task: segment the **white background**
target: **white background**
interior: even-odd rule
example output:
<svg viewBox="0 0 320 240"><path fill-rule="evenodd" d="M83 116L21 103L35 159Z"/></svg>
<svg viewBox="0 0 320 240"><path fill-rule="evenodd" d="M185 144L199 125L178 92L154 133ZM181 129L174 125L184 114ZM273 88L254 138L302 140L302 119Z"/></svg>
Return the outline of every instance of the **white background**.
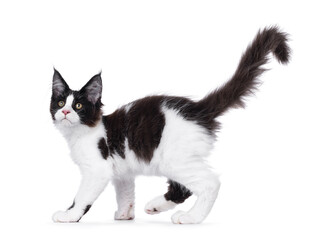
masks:
<svg viewBox="0 0 320 240"><path fill-rule="evenodd" d="M0 1L0 115L1 160L0 175L0 239L7 239L195 239L320 239L320 222L319 91L320 84L319 73L320 17L316 1L166 1L13 1ZM222 187L214 208L203 224L182 226L171 224L170 217L174 211L151 217L143 212L144 204L157 195L165 193L166 187L165 179L141 177L136 180L136 220L132 222L114 222L113 217L116 206L113 186L109 186L79 224L53 224L50 216L57 210L63 210L70 206L79 183L80 175L76 165L71 162L66 142L53 126L49 111L53 65L59 70L72 88L77 89L102 69L104 113L110 113L123 104L149 94L160 93L188 96L198 99L228 79L234 71L242 52L255 35L258 29L276 23L290 35L290 45L293 51L291 64L283 67L273 60L267 67L272 69L261 77L263 84L256 96L248 98L246 110L233 110L220 118L223 127L209 161L221 174ZM195 199L191 198L177 209L188 210Z"/></svg>

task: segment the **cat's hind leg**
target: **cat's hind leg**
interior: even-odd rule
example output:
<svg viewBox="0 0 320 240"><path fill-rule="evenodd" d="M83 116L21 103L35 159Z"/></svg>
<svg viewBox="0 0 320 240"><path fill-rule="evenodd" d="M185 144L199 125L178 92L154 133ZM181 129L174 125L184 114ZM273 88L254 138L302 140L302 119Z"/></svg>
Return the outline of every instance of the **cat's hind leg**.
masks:
<svg viewBox="0 0 320 240"><path fill-rule="evenodd" d="M193 207L187 212L179 211L172 215L172 222L176 224L188 224L201 223L207 216L211 210L215 201L217 197L220 186L220 182L217 175L212 171L208 167L206 164L200 164L201 160L194 165L192 169L184 169L182 172L180 168L174 175L177 178L171 178L182 184L192 192L197 198L197 199Z"/></svg>
<svg viewBox="0 0 320 240"><path fill-rule="evenodd" d="M180 184L174 181L170 180L169 181L168 192L165 194L157 197L152 200L146 204L145 208L145 212L149 214L156 214L172 209L178 204L183 203L188 197L192 195L192 194L187 188Z"/></svg>

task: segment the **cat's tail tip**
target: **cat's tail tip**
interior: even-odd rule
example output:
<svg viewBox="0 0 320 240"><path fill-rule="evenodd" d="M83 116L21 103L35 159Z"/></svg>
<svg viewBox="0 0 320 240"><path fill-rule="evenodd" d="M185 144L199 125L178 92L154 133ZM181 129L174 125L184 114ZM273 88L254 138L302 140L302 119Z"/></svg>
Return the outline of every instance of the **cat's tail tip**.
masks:
<svg viewBox="0 0 320 240"><path fill-rule="evenodd" d="M282 64L286 64L289 63L291 54L291 50L289 46L288 47L289 36L288 34L280 30L280 28L276 25L271 25L273 26L266 27L262 30L260 30L257 36L257 40L266 41L268 42L262 43L262 44L266 46L266 45L271 44L270 49L273 54L278 61Z"/></svg>

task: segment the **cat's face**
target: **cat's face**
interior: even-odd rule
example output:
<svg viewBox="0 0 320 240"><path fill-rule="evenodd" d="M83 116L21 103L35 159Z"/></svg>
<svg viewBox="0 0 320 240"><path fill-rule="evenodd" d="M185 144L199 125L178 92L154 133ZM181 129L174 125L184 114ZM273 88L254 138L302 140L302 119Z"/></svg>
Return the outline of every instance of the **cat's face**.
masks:
<svg viewBox="0 0 320 240"><path fill-rule="evenodd" d="M95 126L100 119L102 115L102 111L101 109L102 105L101 101L102 85L101 74L97 74L90 79L87 84L78 91L74 91L70 89L68 85L57 70L54 70L53 82L52 87L52 94L50 108L50 112L53 120L55 124L59 126L70 127L81 125L86 125L90 127Z"/></svg>

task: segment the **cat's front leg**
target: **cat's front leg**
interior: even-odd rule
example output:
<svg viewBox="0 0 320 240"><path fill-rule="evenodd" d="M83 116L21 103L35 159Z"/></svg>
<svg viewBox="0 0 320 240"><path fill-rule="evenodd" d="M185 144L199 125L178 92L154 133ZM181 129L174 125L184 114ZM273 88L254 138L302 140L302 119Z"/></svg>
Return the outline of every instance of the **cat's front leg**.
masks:
<svg viewBox="0 0 320 240"><path fill-rule="evenodd" d="M81 169L83 174L82 180L80 186L73 203L71 207L70 207L65 211L59 211L54 214L52 218L54 222L78 222L82 217L84 215L88 212L94 202L100 194L104 189L111 178L112 174L111 170L112 168L106 164L103 164L98 166L92 167L88 167Z"/></svg>
<svg viewBox="0 0 320 240"><path fill-rule="evenodd" d="M114 178L113 183L115 187L118 209L115 213L115 217L114 215L115 220L133 220L135 216L134 214L135 194L135 185L134 178L129 178L127 179L115 179Z"/></svg>

